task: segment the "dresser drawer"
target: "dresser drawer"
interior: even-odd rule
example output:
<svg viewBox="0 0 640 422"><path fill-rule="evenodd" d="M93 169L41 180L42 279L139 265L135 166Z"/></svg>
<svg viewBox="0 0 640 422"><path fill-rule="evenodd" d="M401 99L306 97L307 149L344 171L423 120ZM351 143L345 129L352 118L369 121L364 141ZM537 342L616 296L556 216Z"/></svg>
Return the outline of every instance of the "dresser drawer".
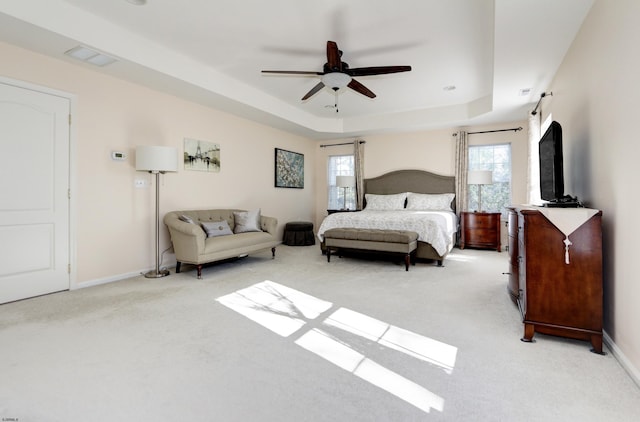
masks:
<svg viewBox="0 0 640 422"><path fill-rule="evenodd" d="M467 242L470 244L480 245L487 246L491 246L495 245L496 241L496 231L488 229L474 229L466 232L465 234L468 239L473 239Z"/></svg>
<svg viewBox="0 0 640 422"><path fill-rule="evenodd" d="M489 229L496 229L499 225L499 214L475 213L468 213L465 217L465 226L468 228Z"/></svg>

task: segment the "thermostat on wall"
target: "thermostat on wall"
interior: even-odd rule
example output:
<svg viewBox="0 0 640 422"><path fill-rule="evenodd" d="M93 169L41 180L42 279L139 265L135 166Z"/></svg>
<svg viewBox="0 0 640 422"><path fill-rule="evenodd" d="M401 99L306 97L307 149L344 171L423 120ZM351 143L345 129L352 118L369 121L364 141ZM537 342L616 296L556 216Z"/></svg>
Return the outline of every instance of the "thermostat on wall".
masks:
<svg viewBox="0 0 640 422"><path fill-rule="evenodd" d="M124 152L116 151L112 151L111 156L113 160L121 161L125 161L127 157L125 153Z"/></svg>

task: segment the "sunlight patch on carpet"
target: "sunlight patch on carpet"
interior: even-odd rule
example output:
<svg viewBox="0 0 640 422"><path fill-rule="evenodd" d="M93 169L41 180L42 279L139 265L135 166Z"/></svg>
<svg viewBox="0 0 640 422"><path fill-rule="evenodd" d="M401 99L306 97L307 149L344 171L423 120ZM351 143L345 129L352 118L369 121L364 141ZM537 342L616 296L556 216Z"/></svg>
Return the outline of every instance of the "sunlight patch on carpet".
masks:
<svg viewBox="0 0 640 422"><path fill-rule="evenodd" d="M447 255L447 260L465 262L477 261L477 257L475 256L465 255L458 253L451 253Z"/></svg>
<svg viewBox="0 0 640 422"><path fill-rule="evenodd" d="M288 337L305 325L305 320L315 319L322 313L331 308L332 303L321 300L307 294L267 280L249 287L216 299L220 303L274 332L284 337Z"/></svg>
<svg viewBox="0 0 640 422"><path fill-rule="evenodd" d="M369 358L361 351L357 351L346 342L320 329L311 327L305 331L308 322L318 319L321 315L331 310L333 303L319 299L307 294L271 281L267 280L218 298L216 301L281 336L288 337L297 332L302 332L295 344L399 398L425 412L435 409L442 412L444 408L444 399L412 381L388 369ZM324 325L351 333L385 347L436 366L451 374L454 369L458 348L392 325L363 314L341 307L320 321Z"/></svg>
<svg viewBox="0 0 640 422"><path fill-rule="evenodd" d="M456 360L457 348L447 344L377 320L371 317L345 308L340 308L326 319L324 323L355 334L418 359L428 362L441 367L448 373L452 372Z"/></svg>
<svg viewBox="0 0 640 422"><path fill-rule="evenodd" d="M346 345L332 338L326 333L316 328L302 335L295 343L345 370L409 403L423 411L428 413L432 408L443 412L444 399L415 383L386 368Z"/></svg>

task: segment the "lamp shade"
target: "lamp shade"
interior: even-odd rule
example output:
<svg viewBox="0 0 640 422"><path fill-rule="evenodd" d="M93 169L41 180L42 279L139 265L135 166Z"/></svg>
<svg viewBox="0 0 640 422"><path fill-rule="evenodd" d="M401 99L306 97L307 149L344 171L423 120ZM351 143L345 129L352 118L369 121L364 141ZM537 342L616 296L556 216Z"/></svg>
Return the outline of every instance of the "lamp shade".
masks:
<svg viewBox="0 0 640 422"><path fill-rule="evenodd" d="M176 172L178 169L178 155L177 148L173 147L159 146L138 146L136 149L136 170L140 171L159 172Z"/></svg>
<svg viewBox="0 0 640 422"><path fill-rule="evenodd" d="M493 183L492 176L492 171L488 170L477 170L473 171L468 171L468 179L467 184L480 185L489 185Z"/></svg>
<svg viewBox="0 0 640 422"><path fill-rule="evenodd" d="M347 188L354 187L355 185L355 176L336 176L336 186L342 188Z"/></svg>

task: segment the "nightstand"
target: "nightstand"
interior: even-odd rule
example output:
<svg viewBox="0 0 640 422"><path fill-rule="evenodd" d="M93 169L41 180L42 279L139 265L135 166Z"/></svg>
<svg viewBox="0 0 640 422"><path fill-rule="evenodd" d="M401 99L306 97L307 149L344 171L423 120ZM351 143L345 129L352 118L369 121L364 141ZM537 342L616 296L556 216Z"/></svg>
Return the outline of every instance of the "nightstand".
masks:
<svg viewBox="0 0 640 422"><path fill-rule="evenodd" d="M460 249L467 247L490 249L494 249L501 252L500 231L500 213L478 212L461 212L461 228Z"/></svg>

